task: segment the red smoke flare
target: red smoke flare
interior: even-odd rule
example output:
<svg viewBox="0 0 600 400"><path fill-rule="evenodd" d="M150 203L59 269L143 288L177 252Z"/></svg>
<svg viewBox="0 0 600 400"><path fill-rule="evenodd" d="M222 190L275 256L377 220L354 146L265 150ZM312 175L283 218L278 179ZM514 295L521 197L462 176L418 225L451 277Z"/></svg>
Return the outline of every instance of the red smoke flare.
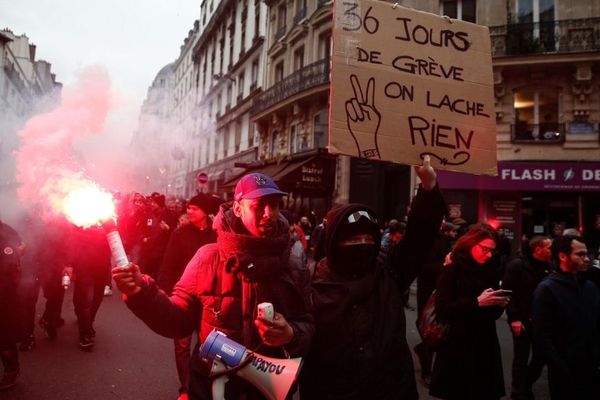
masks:
<svg viewBox="0 0 600 400"><path fill-rule="evenodd" d="M63 90L61 104L52 111L34 116L18 134L21 138L21 145L16 155L17 179L20 184L18 195L23 204L40 208L43 216L63 215L78 226L87 227L113 216L115 212L112 197L84 175L84 169L80 164L80 155L74 151L74 143L81 137L102 132L111 103L108 75L105 70L97 67L87 69L80 74L79 81Z"/></svg>

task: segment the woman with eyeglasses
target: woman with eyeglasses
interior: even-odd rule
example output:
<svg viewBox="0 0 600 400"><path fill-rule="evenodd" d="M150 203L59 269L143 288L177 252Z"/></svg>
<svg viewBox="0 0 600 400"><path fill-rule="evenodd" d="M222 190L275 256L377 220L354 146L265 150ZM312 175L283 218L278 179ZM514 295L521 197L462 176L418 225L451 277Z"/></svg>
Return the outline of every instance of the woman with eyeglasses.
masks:
<svg viewBox="0 0 600 400"><path fill-rule="evenodd" d="M451 263L443 268L436 287L436 314L438 319L450 325L447 341L438 348L434 364L430 393L434 396L445 399L478 400L498 399L505 395L501 355L495 322L501 315L509 299L506 292L498 290L499 282L497 275L497 257L494 256L498 242L498 235L494 228L486 224L477 224L472 226L455 244L450 257Z"/></svg>

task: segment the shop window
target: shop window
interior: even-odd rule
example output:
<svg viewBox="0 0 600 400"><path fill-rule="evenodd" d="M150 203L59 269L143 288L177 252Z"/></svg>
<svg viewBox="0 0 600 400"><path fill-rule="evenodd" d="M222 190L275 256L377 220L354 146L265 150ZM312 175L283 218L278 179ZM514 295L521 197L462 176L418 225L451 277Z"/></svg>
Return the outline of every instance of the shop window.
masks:
<svg viewBox="0 0 600 400"><path fill-rule="evenodd" d="M441 3L441 14L452 18L475 23L476 21L476 0L443 0Z"/></svg>
<svg viewBox="0 0 600 400"><path fill-rule="evenodd" d="M559 123L559 92L557 88L522 88L514 92L515 123L512 128L512 138L513 142L540 142L555 143L564 141L564 125Z"/></svg>

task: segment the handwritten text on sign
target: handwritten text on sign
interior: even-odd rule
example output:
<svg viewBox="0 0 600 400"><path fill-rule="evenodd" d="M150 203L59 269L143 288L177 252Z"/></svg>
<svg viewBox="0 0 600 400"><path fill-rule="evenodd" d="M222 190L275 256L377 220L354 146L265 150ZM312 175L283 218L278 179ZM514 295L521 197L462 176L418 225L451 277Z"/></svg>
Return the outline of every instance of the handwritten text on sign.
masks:
<svg viewBox="0 0 600 400"><path fill-rule="evenodd" d="M490 43L488 28L372 0L341 0L335 3L334 44L332 75L332 107L330 129L330 152L418 165L426 154L431 156L433 165L439 168L476 173L496 175L496 139Z"/></svg>

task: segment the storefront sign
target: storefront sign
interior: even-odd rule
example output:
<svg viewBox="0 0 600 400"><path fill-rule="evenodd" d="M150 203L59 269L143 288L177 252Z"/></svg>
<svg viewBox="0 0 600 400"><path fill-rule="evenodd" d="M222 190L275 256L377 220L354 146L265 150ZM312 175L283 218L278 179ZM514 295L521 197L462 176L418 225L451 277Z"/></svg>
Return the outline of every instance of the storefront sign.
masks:
<svg viewBox="0 0 600 400"><path fill-rule="evenodd" d="M600 163L586 162L567 162L563 163L537 162L498 162L498 177L478 176L446 171L438 171L438 174L441 188L452 189L496 190L515 191L600 191Z"/></svg>
<svg viewBox="0 0 600 400"><path fill-rule="evenodd" d="M386 2L369 0L347 0L334 2L334 15L329 152L415 165L421 164L423 157L429 155L434 168L490 175L496 175L496 129L490 37L488 27L451 19Z"/></svg>
<svg viewBox="0 0 600 400"><path fill-rule="evenodd" d="M520 246L521 224L521 218L520 199L516 198L497 198L495 197L490 199L487 209L487 221L498 229L506 239L501 240L508 240L513 253Z"/></svg>

